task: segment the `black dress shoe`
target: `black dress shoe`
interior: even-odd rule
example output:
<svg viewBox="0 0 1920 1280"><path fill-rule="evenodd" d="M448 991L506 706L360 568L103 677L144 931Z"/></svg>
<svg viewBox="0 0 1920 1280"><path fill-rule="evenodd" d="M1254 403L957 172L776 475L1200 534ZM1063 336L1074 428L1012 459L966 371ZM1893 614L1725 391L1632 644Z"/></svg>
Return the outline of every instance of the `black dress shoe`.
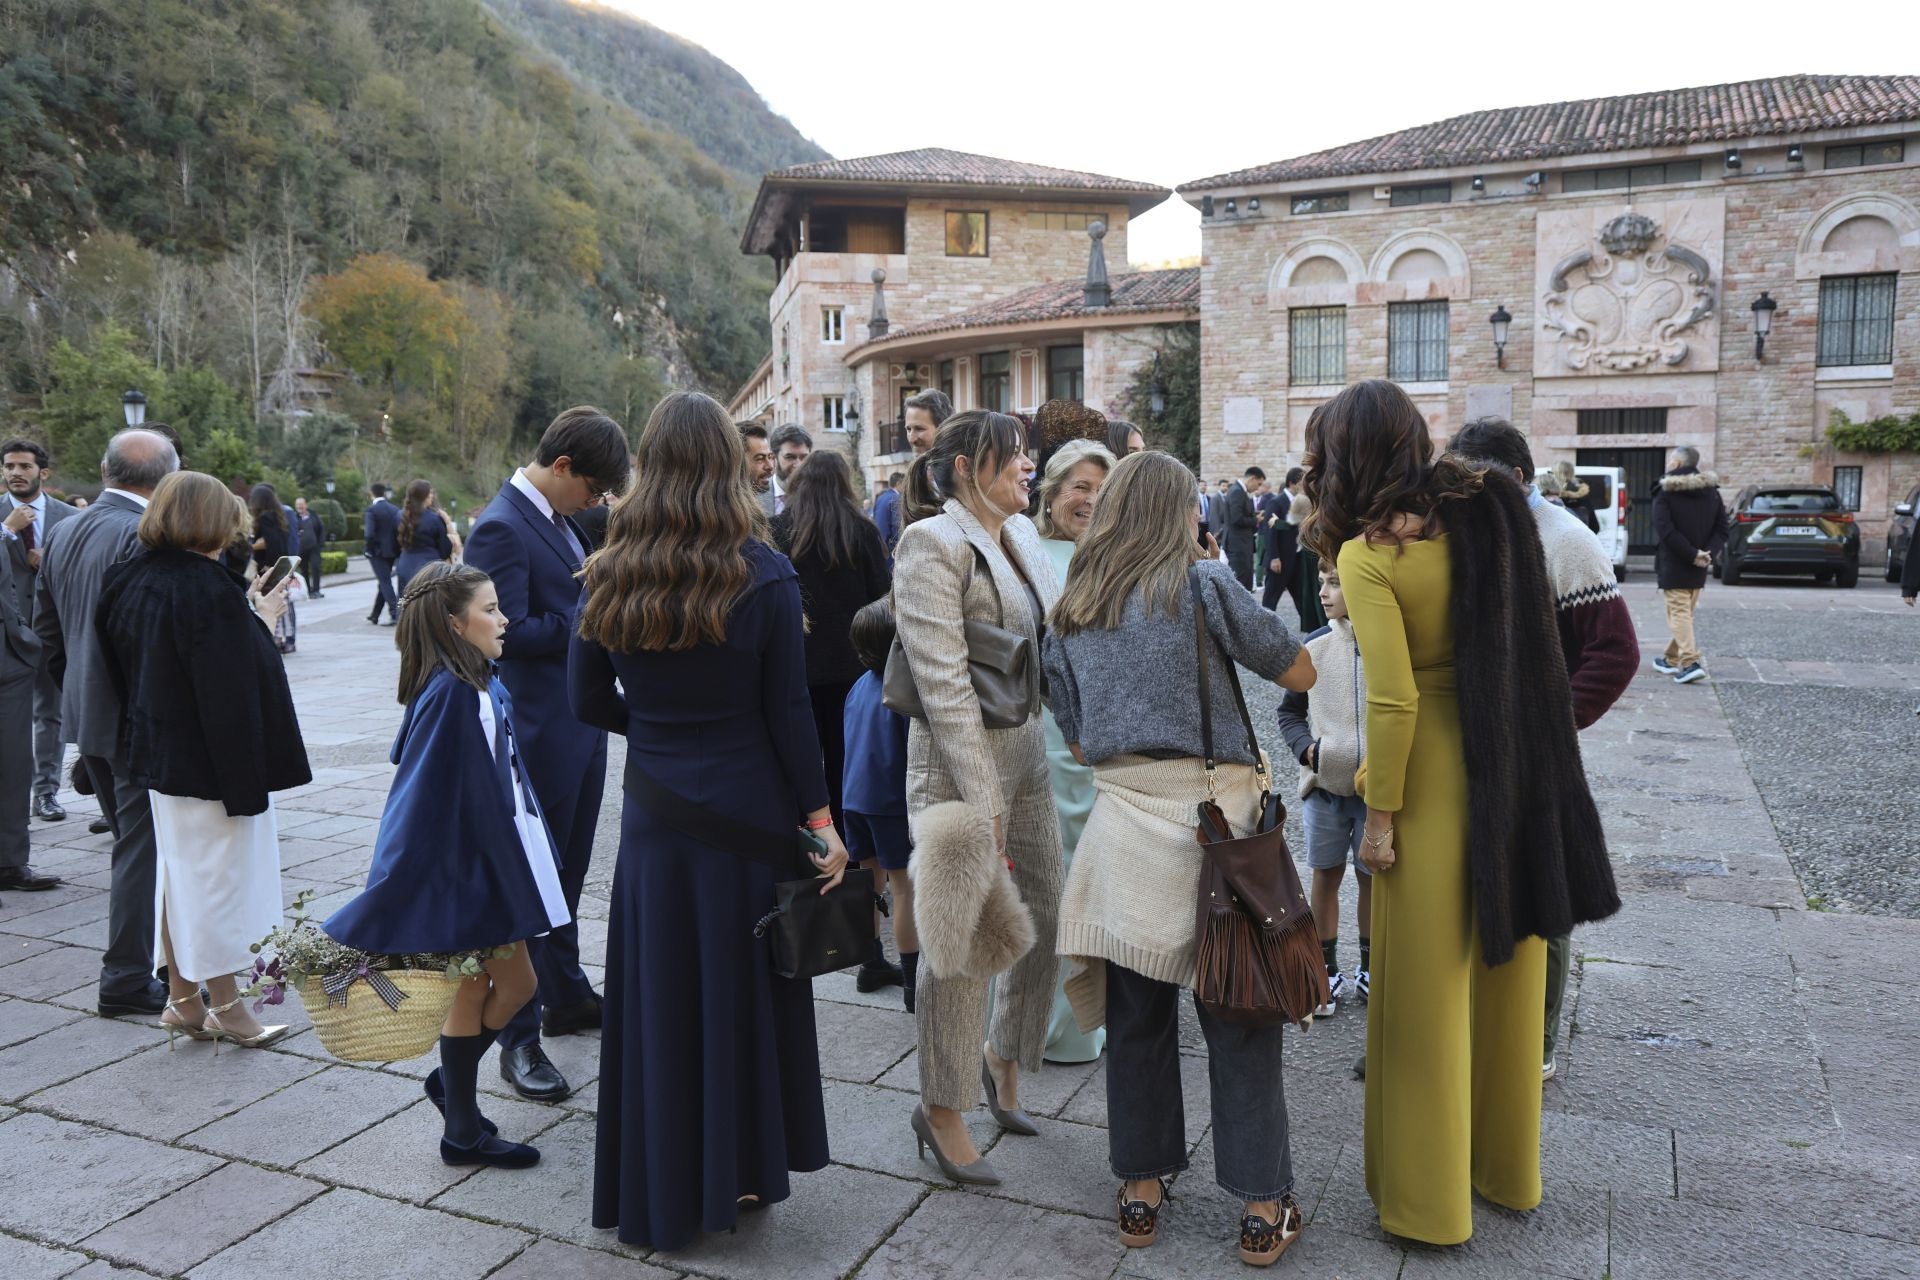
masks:
<svg viewBox="0 0 1920 1280"><path fill-rule="evenodd" d="M537 1042L511 1049L503 1048L500 1057L500 1074L519 1096L532 1101L557 1102L571 1095L571 1087Z"/></svg>
<svg viewBox="0 0 1920 1280"><path fill-rule="evenodd" d="M472 1165L514 1169L528 1168L538 1164L540 1157L539 1150L529 1145L509 1142L492 1135L485 1135L476 1143L465 1147L454 1144L443 1138L440 1144L441 1159L449 1166L467 1166Z"/></svg>
<svg viewBox="0 0 1920 1280"><path fill-rule="evenodd" d="M436 1067L424 1080L423 1087L426 1096L444 1118L445 1110L445 1091L441 1076L440 1068ZM482 1115L481 1126L487 1135L498 1135L497 1125Z"/></svg>
<svg viewBox="0 0 1920 1280"><path fill-rule="evenodd" d="M52 822L65 820L68 814L52 795L37 797L33 805L33 815L42 820Z"/></svg>
<svg viewBox="0 0 1920 1280"><path fill-rule="evenodd" d="M104 817L93 819L89 824L88 829L90 834L109 834L112 830L111 823Z"/></svg>
<svg viewBox="0 0 1920 1280"><path fill-rule="evenodd" d="M601 1028L603 1020L601 999L595 998L564 1008L547 1008L543 1010L542 1021L543 1034L550 1036L563 1036L585 1030Z"/></svg>
<svg viewBox="0 0 1920 1280"><path fill-rule="evenodd" d="M8 889L32 892L51 890L59 886L62 882L59 877L37 872L28 864L17 867L0 868L0 890Z"/></svg>
<svg viewBox="0 0 1920 1280"><path fill-rule="evenodd" d="M167 1006L167 987L159 981L149 981L146 986L115 992L101 991L97 1006L100 1016L107 1017L146 1015L157 1015Z"/></svg>

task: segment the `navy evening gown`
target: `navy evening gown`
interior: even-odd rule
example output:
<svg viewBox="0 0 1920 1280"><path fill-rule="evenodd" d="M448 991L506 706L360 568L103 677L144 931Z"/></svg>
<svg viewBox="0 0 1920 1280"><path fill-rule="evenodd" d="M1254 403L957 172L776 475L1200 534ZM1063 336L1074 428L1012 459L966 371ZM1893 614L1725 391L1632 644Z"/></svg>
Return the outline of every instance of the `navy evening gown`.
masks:
<svg viewBox="0 0 1920 1280"><path fill-rule="evenodd" d="M810 981L776 978L765 945L751 930L773 903L773 871L687 837L660 823L629 794L625 801L609 918L593 1209L594 1226L617 1229L621 1241L671 1251L735 1225L740 1196L775 1204L790 1194L788 1172L820 1170L829 1160ZM628 761L680 796L772 832L791 831L828 798L806 683L801 600L795 573L787 559L757 541L746 546L754 578L728 620L726 643L673 652L614 653L576 635L571 642L568 685L576 716L627 737Z"/></svg>

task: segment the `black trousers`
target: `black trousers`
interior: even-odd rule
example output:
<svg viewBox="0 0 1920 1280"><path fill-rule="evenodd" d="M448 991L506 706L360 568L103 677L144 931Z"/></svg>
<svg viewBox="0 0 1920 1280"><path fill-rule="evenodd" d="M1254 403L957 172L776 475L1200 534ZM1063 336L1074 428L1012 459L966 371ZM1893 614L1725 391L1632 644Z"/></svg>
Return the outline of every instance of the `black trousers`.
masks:
<svg viewBox="0 0 1920 1280"><path fill-rule="evenodd" d="M317 547L308 551L303 551L301 556L302 570L309 596L317 596L321 594L322 582L322 549Z"/></svg>
<svg viewBox="0 0 1920 1280"><path fill-rule="evenodd" d="M1282 595L1293 588L1298 570L1298 552L1297 529L1283 523L1273 526L1268 532L1266 555L1269 561L1262 598L1263 607L1271 610L1276 607ZM1271 568L1272 560L1280 560L1282 567L1277 573Z"/></svg>

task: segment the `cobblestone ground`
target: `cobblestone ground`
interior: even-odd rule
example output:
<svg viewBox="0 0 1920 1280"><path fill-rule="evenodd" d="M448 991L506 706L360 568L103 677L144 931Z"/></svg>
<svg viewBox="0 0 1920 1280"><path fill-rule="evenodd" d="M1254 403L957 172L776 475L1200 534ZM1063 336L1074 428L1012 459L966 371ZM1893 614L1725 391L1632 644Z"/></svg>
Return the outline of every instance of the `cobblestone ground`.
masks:
<svg viewBox="0 0 1920 1280"><path fill-rule="evenodd" d="M1312 1225L1278 1273L1351 1277L1888 1277L1920 1275L1920 1005L1920 923L1912 922L1916 814L1910 767L1920 622L1878 583L1849 592L1772 585L1709 590L1700 629L1715 683L1683 689L1649 673L1583 742L1627 901L1618 918L1582 931L1558 1078L1545 1087L1543 1206L1527 1215L1478 1206L1474 1240L1454 1251L1409 1247L1379 1232L1361 1179L1361 1087L1350 1078L1364 1017L1347 1011L1291 1039L1286 1080L1300 1193ZM334 1062L306 1030L272 1050L220 1052L91 1012L107 903L106 838L86 835L91 803L68 795L69 821L35 826L35 862L70 881L52 894L5 893L0 914L0 1278L190 1276L197 1280L525 1277L1135 1277L1162 1280L1243 1274L1232 1248L1235 1207L1211 1186L1204 1048L1188 1028L1187 1127L1195 1152L1152 1250L1122 1251L1110 1223L1102 1067L1050 1067L1022 1087L1027 1109L1047 1118L1040 1139L995 1138L981 1111L974 1131L1008 1180L992 1194L956 1189L916 1156L906 1124L915 1074L912 1025L893 992L861 997L844 974L815 984L835 1165L797 1180L793 1200L674 1256L627 1249L588 1224L598 1041L586 1035L550 1045L578 1092L560 1107L507 1099L490 1060L481 1076L506 1137L537 1140L546 1157L537 1171L468 1173L438 1163L435 1114L419 1093L428 1060L371 1067ZM389 772L384 756L396 722L391 634L363 623L370 587L338 585L303 610L300 651L289 663L317 781L281 801L285 893L315 888L321 911L350 896L364 871ZM583 918L585 946L601 954L619 794L613 787ZM1663 639L1657 596L1640 578L1628 589L1650 654Z"/></svg>

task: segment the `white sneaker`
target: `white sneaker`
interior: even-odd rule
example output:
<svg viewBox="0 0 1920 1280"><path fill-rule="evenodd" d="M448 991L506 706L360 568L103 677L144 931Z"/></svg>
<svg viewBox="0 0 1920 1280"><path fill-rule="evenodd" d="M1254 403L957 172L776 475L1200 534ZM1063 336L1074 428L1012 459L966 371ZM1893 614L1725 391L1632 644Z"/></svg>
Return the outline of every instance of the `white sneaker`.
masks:
<svg viewBox="0 0 1920 1280"><path fill-rule="evenodd" d="M1358 969L1353 972L1351 981L1354 1001L1359 1004L1364 1005L1368 1003L1370 998L1370 971L1363 969Z"/></svg>
<svg viewBox="0 0 1920 1280"><path fill-rule="evenodd" d="M1550 1057L1543 1062L1542 1071L1542 1083L1553 1079L1557 1073L1557 1059Z"/></svg>
<svg viewBox="0 0 1920 1280"><path fill-rule="evenodd" d="M1345 994L1347 978L1344 973L1337 971L1329 976L1329 999L1315 1010L1315 1016L1320 1017L1331 1016L1337 1012L1339 999Z"/></svg>

